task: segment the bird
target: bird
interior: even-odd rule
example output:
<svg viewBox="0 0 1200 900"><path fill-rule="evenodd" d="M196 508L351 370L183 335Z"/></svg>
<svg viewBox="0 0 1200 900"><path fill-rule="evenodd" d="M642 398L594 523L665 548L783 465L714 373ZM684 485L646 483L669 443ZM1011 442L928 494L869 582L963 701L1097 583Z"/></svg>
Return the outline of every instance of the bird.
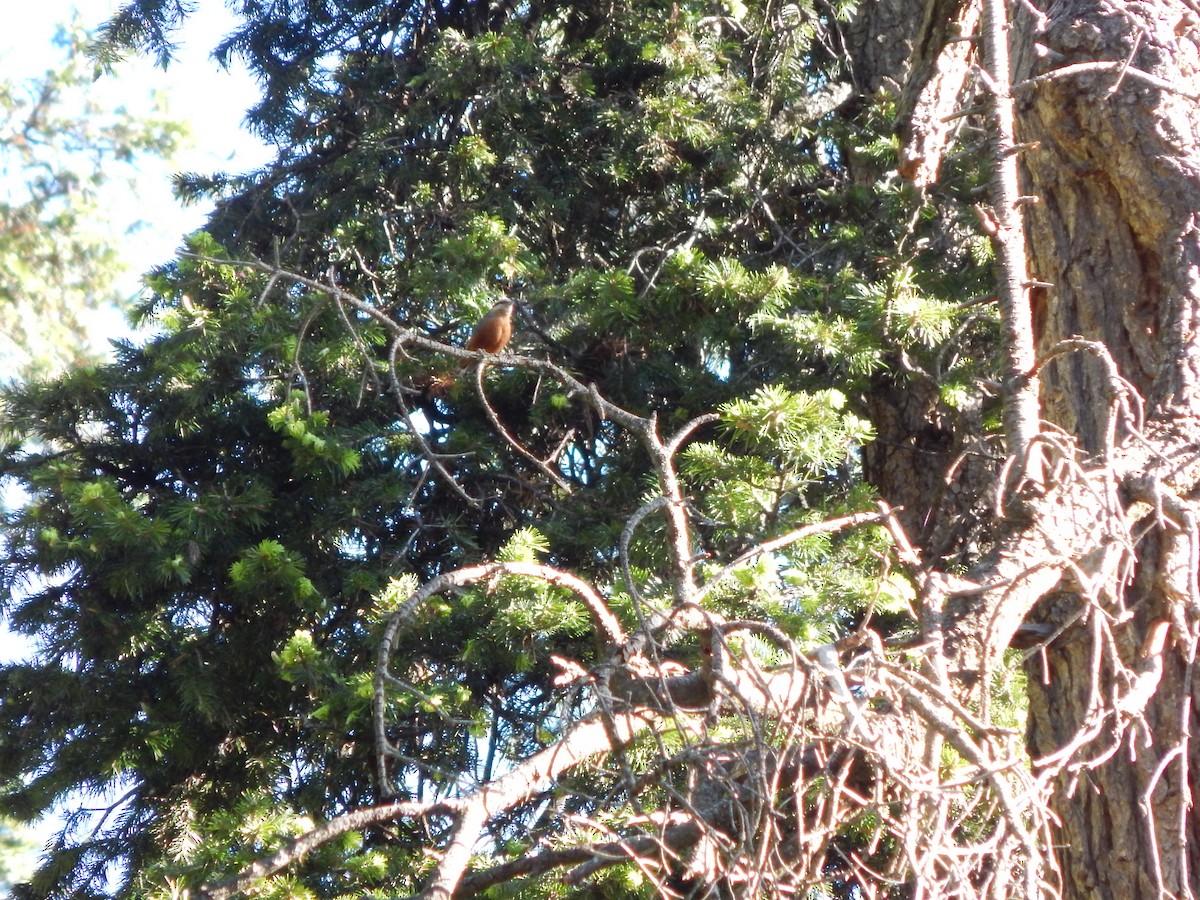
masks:
<svg viewBox="0 0 1200 900"><path fill-rule="evenodd" d="M465 349L469 351L483 351L489 353L499 353L506 347L512 335L512 317L515 305L512 299L501 299L480 320L474 328ZM465 369L471 364L472 360L463 360L460 367Z"/></svg>

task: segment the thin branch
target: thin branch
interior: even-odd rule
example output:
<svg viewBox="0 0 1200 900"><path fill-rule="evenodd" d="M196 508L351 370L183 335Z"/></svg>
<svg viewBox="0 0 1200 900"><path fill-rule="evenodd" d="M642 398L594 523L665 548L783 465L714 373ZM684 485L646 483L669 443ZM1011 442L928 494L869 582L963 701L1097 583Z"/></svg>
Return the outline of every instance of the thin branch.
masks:
<svg viewBox="0 0 1200 900"><path fill-rule="evenodd" d="M884 515L876 512L862 512L805 526L773 539L761 543L747 549L708 580L698 594L696 602L700 602L721 582L735 571L738 567L759 556L776 551L813 535L835 532L868 524L884 522Z"/></svg>
<svg viewBox="0 0 1200 900"><path fill-rule="evenodd" d="M1127 66L1125 62L1105 61L1094 61L1063 66L1013 85L1013 92L1024 92L1052 81L1088 74L1103 73L1111 73L1118 79L1125 77L1139 81L1149 86L1192 100L1200 100L1200 91L1186 90L1178 84L1171 82L1132 66Z"/></svg>
<svg viewBox="0 0 1200 900"><path fill-rule="evenodd" d="M429 444L417 423L412 421L412 414L404 400L404 391L396 375L396 357L402 344L397 340L392 343L389 353L389 377L394 397L409 427L409 432L417 444L427 462L454 493L471 507L478 508L481 504L480 500L469 495L445 466L442 461L442 455L435 452Z"/></svg>
<svg viewBox="0 0 1200 900"><path fill-rule="evenodd" d="M513 451L532 464L566 493L572 493L572 485L558 472L550 467L547 461L543 461L527 449L511 435L501 422L498 415L488 400L483 381L483 374L488 362L485 358L475 366L474 373L478 395L487 417L495 430Z"/></svg>
<svg viewBox="0 0 1200 900"><path fill-rule="evenodd" d="M208 900L226 900L245 891L257 882L283 869L315 849L345 833L362 830L373 825L402 818L425 818L433 816L455 814L460 801L441 801L426 803L398 802L363 808L345 813L314 829L289 841L276 852L255 862L241 870L237 875L225 880L203 884L196 891L198 897Z"/></svg>

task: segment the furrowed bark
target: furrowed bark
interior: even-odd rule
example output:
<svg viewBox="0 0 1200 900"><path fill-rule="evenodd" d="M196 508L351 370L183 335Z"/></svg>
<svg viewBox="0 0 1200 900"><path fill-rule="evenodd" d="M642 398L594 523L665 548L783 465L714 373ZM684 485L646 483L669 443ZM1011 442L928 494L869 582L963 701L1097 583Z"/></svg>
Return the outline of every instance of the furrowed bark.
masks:
<svg viewBox="0 0 1200 900"><path fill-rule="evenodd" d="M1020 157L1040 203L1030 210L1031 258L1036 280L1054 284L1035 294L1038 349L1044 357L1076 335L1103 345L1119 371L1144 397L1146 425L1113 418L1114 379L1093 354L1060 353L1044 369L1042 393L1046 418L1071 434L1085 454L1113 471L1134 542L1127 573L1094 599L1078 584L1066 583L1035 610L1037 618L1065 631L1029 664L1031 750L1043 760L1062 753L1102 699L1137 670L1145 641L1160 620L1173 623L1162 658L1162 675L1139 723L1122 735L1117 716L1105 720L1094 745L1070 755L1068 768L1057 776L1053 808L1063 825L1056 839L1065 898L1196 897L1200 892L1200 824L1194 799L1200 757L1195 734L1200 690L1195 664L1197 626L1196 425L1200 420L1200 110L1194 100L1200 57L1195 7L1177 0L1135 5L1069 0L1048 6L1044 17L1025 16L1015 40L1019 141L1037 145Z"/></svg>

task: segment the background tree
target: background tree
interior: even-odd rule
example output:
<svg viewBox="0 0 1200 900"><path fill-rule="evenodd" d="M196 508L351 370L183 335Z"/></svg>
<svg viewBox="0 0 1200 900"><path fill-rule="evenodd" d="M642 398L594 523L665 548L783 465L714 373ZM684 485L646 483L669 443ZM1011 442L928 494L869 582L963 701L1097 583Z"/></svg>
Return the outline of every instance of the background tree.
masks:
<svg viewBox="0 0 1200 900"><path fill-rule="evenodd" d="M162 117L139 118L124 110L104 111L89 94L94 65L85 52L90 37L74 24L59 29L50 51L62 60L37 76L0 85L0 171L5 175L5 191L0 200L0 350L5 360L6 378L51 373L67 365L90 361L108 347L95 335L94 314L106 309L113 313L127 301L116 284L122 271L116 251L118 237L110 213L103 208L99 191L107 183L135 179L138 162L152 156L170 156L182 135L180 126Z"/></svg>
<svg viewBox="0 0 1200 900"><path fill-rule="evenodd" d="M0 823L0 847L4 851L0 866L0 888L7 892L16 883L27 879L35 868L40 848L29 829L7 823Z"/></svg>
<svg viewBox="0 0 1200 900"><path fill-rule="evenodd" d="M1088 24L1064 17L1061 39L1089 62L1063 69L1050 20L1013 22L989 5L874 3L860 13L820 4L280 5L251 8L217 53L244 55L265 85L250 122L285 150L262 172L185 178L184 190L222 198L206 234L156 276L144 314L162 330L114 364L6 395L14 446L5 467L35 498L9 521L6 582L31 586L9 604L15 622L44 642L39 660L3 670L5 811L26 818L67 796L101 798L72 818L28 890L32 896L93 896L118 862L117 893L228 895L265 879L278 895L514 893L1000 896L1195 890L1195 842L1186 820L1195 617L1185 400L1180 306L1187 290L1182 199L1145 309L1171 337L1156 378L1121 380L1099 333L1075 341L1062 287L1093 235L1058 223L1057 185L1075 190L1028 110L1048 88L1075 111L1090 97L1160 115L1183 74L1154 68L1195 42L1182 11L1159 30L1090 5L1105 27L1139 37L1119 59L1074 39ZM458 370L469 324L503 295L521 301L514 355ZM165 55L183 8L132 4L109 24L107 53L129 45ZM1037 383L1065 366L1100 365L1099 396L1069 389L1098 429L1047 390L1048 427L1037 423ZM1030 660L1032 765L1020 749L1023 685L1007 648L1031 635L1047 642ZM1017 158L1041 195L1033 276L1025 276ZM1096 822L1120 809L1147 845L1134 860L1103 852ZM1083 771L1138 789L1068 809ZM1165 815L1134 810L1157 790ZM954 40L953 22L982 41Z"/></svg>
<svg viewBox="0 0 1200 900"><path fill-rule="evenodd" d="M88 36L75 24L60 27L50 49L55 64L36 77L0 83L0 170L5 180L0 202L0 379L7 383L16 379L50 375L69 365L95 361L106 346L96 322L97 312L118 316L117 309L128 300L116 285L124 268L118 263L113 225L98 197L104 183L133 177L138 162L152 156L170 156L182 135L180 127L161 118L142 119L123 111L104 114L89 92L93 65L85 52ZM28 878L40 848L32 830L5 819L0 824L0 889L7 891L12 883Z"/></svg>

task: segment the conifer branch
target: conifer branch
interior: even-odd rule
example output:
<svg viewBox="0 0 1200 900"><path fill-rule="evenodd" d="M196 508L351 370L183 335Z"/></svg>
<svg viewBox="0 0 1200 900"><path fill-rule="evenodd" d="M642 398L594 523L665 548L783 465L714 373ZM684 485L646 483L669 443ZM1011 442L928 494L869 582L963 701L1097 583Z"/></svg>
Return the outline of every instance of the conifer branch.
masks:
<svg viewBox="0 0 1200 900"><path fill-rule="evenodd" d="M230 878L220 881L203 884L196 889L196 897L202 900L224 900L245 892L256 883L280 871L326 843L344 834L402 818L426 818L453 814L459 805L459 801L439 801L426 803L398 801L356 809L338 816L323 824L287 842L277 851L252 863Z"/></svg>
<svg viewBox="0 0 1200 900"><path fill-rule="evenodd" d="M611 419L634 433L650 456L661 494L666 500L672 589L676 606L683 606L691 602L696 592L687 505L674 467L673 456L691 431L716 417L715 413L705 414L690 421L677 434L666 440L660 436L656 413L646 417L639 416L605 399L594 384L585 384L560 366L549 361L515 354L499 353L486 357L495 364L546 372L563 384L572 395L589 404L603 418ZM218 265L252 269L289 280L316 291L322 292L370 317L383 326L393 335L396 346L408 344L469 361L480 360L481 354L431 339L412 329L404 327L373 304L337 286L282 269L276 265L255 259L241 260L216 258L194 253L184 253L184 257Z"/></svg>

